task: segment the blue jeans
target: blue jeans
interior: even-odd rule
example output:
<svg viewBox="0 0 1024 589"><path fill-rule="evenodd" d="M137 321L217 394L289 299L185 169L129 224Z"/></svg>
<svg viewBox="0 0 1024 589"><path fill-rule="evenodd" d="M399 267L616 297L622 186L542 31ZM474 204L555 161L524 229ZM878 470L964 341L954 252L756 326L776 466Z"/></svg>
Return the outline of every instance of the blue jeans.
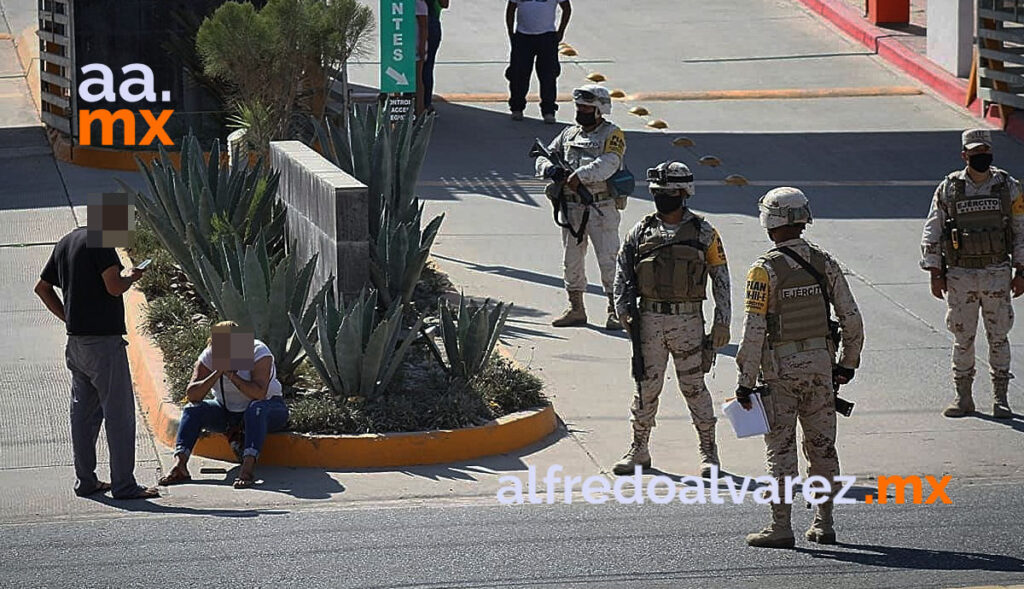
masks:
<svg viewBox="0 0 1024 589"><path fill-rule="evenodd" d="M211 400L186 405L183 409L176 442L175 456L181 454L190 455L202 431L223 432L240 422L244 422L244 445L243 456L258 457L264 443L267 433L281 430L285 427L289 414L287 406L280 395L264 400L251 402L248 408L242 413L233 413L215 401Z"/></svg>

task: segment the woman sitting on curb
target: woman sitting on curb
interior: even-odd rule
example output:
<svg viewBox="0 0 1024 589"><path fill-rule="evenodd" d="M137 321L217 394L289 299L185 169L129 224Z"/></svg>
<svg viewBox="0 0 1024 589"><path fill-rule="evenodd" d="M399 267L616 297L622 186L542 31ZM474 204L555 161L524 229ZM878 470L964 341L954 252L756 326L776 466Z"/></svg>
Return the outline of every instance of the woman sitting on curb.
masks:
<svg viewBox="0 0 1024 589"><path fill-rule="evenodd" d="M265 343L254 339L252 333L243 332L235 322L226 321L213 325L211 337L195 365L192 378L186 390L188 404L183 408L175 448L175 463L170 472L158 481L161 486L187 482L192 480L186 465L202 430L223 432L244 422L244 446L240 471L233 485L237 489L251 487L254 481L253 471L267 434L284 428L288 419L288 409L283 399L281 383L277 379L273 355ZM214 400L204 400L211 390Z"/></svg>

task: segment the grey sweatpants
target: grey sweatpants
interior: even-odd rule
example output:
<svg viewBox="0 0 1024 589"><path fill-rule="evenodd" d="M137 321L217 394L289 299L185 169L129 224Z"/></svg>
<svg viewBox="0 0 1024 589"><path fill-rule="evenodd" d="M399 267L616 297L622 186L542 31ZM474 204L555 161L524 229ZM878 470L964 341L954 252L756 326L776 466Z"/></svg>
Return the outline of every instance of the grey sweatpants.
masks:
<svg viewBox="0 0 1024 589"><path fill-rule="evenodd" d="M101 424L106 419L106 433L109 450L112 493L114 497L126 497L136 494L139 486L134 478L136 421L133 389L126 351L127 342L120 336L73 336L69 336L65 352L67 366L72 373L71 430L76 481L75 488L79 493L87 493L95 488L98 483L95 471L97 462L96 445Z"/></svg>

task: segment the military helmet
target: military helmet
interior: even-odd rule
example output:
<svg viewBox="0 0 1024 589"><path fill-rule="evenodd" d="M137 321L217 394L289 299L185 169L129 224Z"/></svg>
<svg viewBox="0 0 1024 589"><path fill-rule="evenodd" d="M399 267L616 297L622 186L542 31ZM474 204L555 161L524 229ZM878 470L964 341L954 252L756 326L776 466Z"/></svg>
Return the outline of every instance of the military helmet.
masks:
<svg viewBox="0 0 1024 589"><path fill-rule="evenodd" d="M694 178L690 169L683 162L665 161L647 170L647 178L651 192L658 190L684 190L688 196L694 196L695 192Z"/></svg>
<svg viewBox="0 0 1024 589"><path fill-rule="evenodd" d="M599 114L605 116L611 114L612 105L610 95L607 89L597 84L587 84L573 90L573 99L576 104L594 106Z"/></svg>
<svg viewBox="0 0 1024 589"><path fill-rule="evenodd" d="M791 187L778 187L769 191L759 200L760 222L765 229L772 229L788 225L801 224L808 224L812 222L812 217L807 197L801 190Z"/></svg>

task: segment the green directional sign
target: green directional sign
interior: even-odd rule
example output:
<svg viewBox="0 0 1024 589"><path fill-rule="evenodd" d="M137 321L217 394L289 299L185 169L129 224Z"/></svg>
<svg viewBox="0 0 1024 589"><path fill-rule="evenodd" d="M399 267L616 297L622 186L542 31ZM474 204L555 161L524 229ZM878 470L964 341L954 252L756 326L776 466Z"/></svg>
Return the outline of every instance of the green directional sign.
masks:
<svg viewBox="0 0 1024 589"><path fill-rule="evenodd" d="M380 0L380 88L382 93L404 93L416 91L416 62L417 30L415 10L416 0Z"/></svg>

